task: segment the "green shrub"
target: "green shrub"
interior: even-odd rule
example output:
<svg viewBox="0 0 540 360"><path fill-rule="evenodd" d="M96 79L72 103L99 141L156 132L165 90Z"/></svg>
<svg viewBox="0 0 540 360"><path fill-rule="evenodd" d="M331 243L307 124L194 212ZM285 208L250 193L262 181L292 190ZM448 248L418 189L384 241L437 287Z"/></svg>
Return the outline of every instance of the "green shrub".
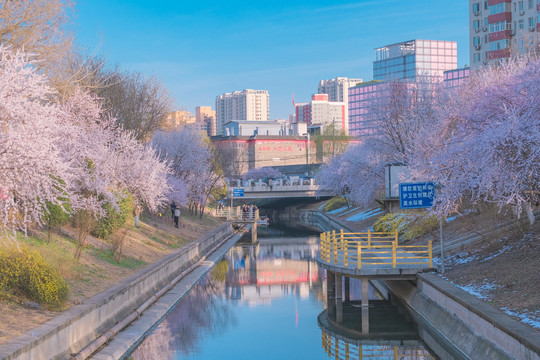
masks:
<svg viewBox="0 0 540 360"><path fill-rule="evenodd" d="M346 198L342 197L334 197L327 201L323 208L323 211L327 212L338 209L347 205L348 205L348 202Z"/></svg>
<svg viewBox="0 0 540 360"><path fill-rule="evenodd" d="M100 219L96 229L91 232L92 235L103 239L109 239L112 234L119 229L124 226L126 222L133 210L133 198L131 194L127 194L119 197L118 206L118 211L109 203L104 204L105 216Z"/></svg>
<svg viewBox="0 0 540 360"><path fill-rule="evenodd" d="M373 226L375 232L392 232L398 229L398 235L402 240L407 241L419 237L436 228L438 221L436 217L432 216L428 216L424 213L391 213L379 218Z"/></svg>
<svg viewBox="0 0 540 360"><path fill-rule="evenodd" d="M11 292L17 295L22 295L33 301L37 302L48 309L57 310L62 308L69 294L69 289L63 278L59 275L58 271L45 262L42 256L36 251L23 247L20 251L14 248L0 248L0 290L4 292Z"/></svg>

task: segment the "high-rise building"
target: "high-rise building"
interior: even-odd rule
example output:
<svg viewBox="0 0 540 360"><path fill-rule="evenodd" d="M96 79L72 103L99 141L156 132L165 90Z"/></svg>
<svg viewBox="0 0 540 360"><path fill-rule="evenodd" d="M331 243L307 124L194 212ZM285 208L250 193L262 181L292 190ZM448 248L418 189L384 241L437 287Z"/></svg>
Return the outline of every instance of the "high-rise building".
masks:
<svg viewBox="0 0 540 360"><path fill-rule="evenodd" d="M470 76L470 67L466 66L466 67L450 70L444 72L444 83L447 88L454 88L463 85Z"/></svg>
<svg viewBox="0 0 540 360"><path fill-rule="evenodd" d="M404 84L403 91L414 91L416 82L443 82L445 71L457 69L457 43L453 41L423 40L410 40L385 46L375 49L376 59L373 64L373 81L361 83L356 86L349 88L348 121L349 133L354 136L369 136L378 134L380 127L373 113L373 106L394 89L390 83L398 80Z"/></svg>
<svg viewBox="0 0 540 360"><path fill-rule="evenodd" d="M411 40L385 46L375 49L376 53L376 61L373 62L373 80L392 80L415 79L419 76L424 76L435 77L442 81L444 71L457 68L457 43L453 41L423 40Z"/></svg>
<svg viewBox="0 0 540 360"><path fill-rule="evenodd" d="M328 100L332 102L348 102L348 88L355 86L363 81L362 79L350 79L346 77L335 77L337 78L327 80L323 80L319 81L318 90L318 94L328 94Z"/></svg>
<svg viewBox="0 0 540 360"><path fill-rule="evenodd" d="M202 124L206 127L207 135L210 136L216 136L216 111L212 110L210 106L197 106L196 109L196 121L198 124Z"/></svg>
<svg viewBox="0 0 540 360"><path fill-rule="evenodd" d="M226 93L216 97L216 135L224 135L225 124L231 121L236 120L265 121L269 121L269 95L267 90L256 90L246 89L242 91L236 91L232 93Z"/></svg>
<svg viewBox="0 0 540 360"><path fill-rule="evenodd" d="M540 51L540 0L469 0L469 42L470 66L474 69L488 64L499 59L507 57L513 52L522 54L531 51Z"/></svg>
<svg viewBox="0 0 540 360"><path fill-rule="evenodd" d="M319 127L322 132L326 126L333 125L336 130L343 129L347 135L348 131L345 103L343 102L329 102L327 94L314 94L310 102L295 104L296 112L295 120L299 123L306 123L311 127L315 126Z"/></svg>

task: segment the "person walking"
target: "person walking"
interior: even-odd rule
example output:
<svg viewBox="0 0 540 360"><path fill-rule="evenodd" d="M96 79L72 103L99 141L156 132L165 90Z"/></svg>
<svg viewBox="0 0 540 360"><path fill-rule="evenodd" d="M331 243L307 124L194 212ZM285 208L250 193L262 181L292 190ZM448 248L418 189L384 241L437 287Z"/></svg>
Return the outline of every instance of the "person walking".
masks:
<svg viewBox="0 0 540 360"><path fill-rule="evenodd" d="M173 201L171 205L171 216L174 223L175 211L177 207L174 201Z"/></svg>
<svg viewBox="0 0 540 360"><path fill-rule="evenodd" d="M175 227L177 228L180 226L178 226L180 214L180 211L178 207L175 207L174 215L174 219Z"/></svg>

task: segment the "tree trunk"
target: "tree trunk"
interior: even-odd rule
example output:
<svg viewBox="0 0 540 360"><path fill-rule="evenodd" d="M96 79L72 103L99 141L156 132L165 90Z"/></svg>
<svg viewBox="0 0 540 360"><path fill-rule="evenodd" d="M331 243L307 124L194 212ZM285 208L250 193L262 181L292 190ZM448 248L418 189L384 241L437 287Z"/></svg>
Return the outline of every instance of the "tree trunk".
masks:
<svg viewBox="0 0 540 360"><path fill-rule="evenodd" d="M528 218L529 222L530 226L534 225L535 221L535 217L531 205L527 203L527 204L524 205L524 210Z"/></svg>

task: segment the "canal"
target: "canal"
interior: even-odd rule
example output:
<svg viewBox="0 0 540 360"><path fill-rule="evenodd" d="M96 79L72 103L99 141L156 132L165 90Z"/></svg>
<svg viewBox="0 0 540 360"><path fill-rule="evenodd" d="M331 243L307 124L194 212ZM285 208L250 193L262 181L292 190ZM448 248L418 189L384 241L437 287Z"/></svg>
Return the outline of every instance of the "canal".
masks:
<svg viewBox="0 0 540 360"><path fill-rule="evenodd" d="M318 233L305 229L293 228L275 224L258 230L258 243L252 244L249 234L231 248L221 261L182 298L175 307L146 337L128 357L135 360L162 359L289 359L297 358L326 359L330 356L337 359L429 359L437 358L426 349L418 338L414 326L401 311L384 299L375 289L370 287L369 335L361 334L362 310L360 305L361 289L360 282L352 280L350 286L350 301L344 310L344 322L338 325L326 316L326 290L325 271L318 268L315 259L318 255Z"/></svg>

